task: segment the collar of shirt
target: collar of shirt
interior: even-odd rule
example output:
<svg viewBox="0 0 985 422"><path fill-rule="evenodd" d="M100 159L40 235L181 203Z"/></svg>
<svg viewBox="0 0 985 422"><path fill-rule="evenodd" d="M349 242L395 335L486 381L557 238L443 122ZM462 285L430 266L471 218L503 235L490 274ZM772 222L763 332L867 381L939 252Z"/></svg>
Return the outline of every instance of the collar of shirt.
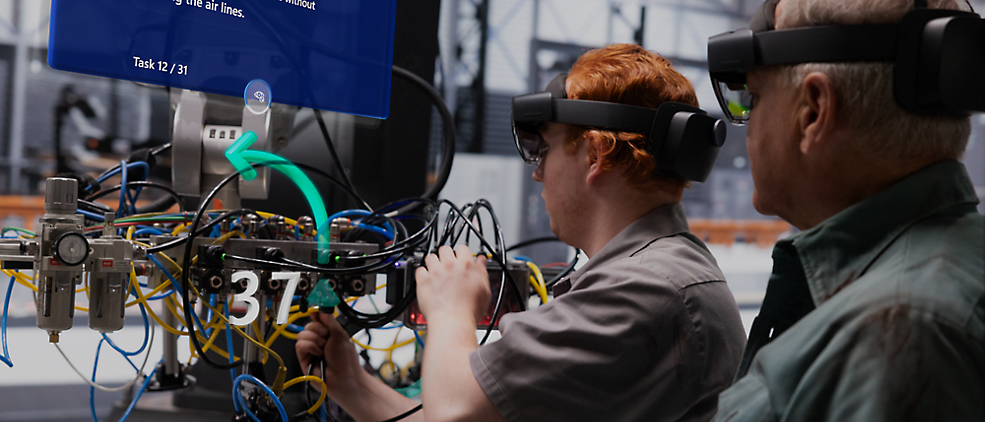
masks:
<svg viewBox="0 0 985 422"><path fill-rule="evenodd" d="M873 261L909 227L922 219L947 211L951 207L960 206L973 213L978 200L964 165L955 161L946 161L929 166L910 175L886 189L842 211L815 227L793 236L790 240L797 250L815 306L819 306L845 286L862 275Z"/></svg>
<svg viewBox="0 0 985 422"><path fill-rule="evenodd" d="M554 289L555 297L567 292L577 285L582 276L594 268L616 259L632 256L644 249L658 239L688 232L689 228L682 206L678 204L670 204L655 209L629 225L613 238L593 257L583 266L572 274L566 279L558 282Z"/></svg>

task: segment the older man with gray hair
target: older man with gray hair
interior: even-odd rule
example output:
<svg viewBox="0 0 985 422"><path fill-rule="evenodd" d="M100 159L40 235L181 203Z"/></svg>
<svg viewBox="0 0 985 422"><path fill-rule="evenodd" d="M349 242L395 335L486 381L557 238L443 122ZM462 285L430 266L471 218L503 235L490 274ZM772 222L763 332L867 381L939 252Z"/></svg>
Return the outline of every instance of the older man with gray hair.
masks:
<svg viewBox="0 0 985 422"><path fill-rule="evenodd" d="M709 68L722 108L734 123L748 123L747 145L755 184L753 203L761 213L780 216L802 231L776 244L773 269L760 315L754 322L734 385L720 396L718 421L892 420L985 420L985 224L975 205L979 202L964 166L960 162L970 135L970 113L985 111L983 21L954 0L769 0L760 8L748 29L712 37L709 46ZM925 64L934 60L938 65L928 77Z"/></svg>

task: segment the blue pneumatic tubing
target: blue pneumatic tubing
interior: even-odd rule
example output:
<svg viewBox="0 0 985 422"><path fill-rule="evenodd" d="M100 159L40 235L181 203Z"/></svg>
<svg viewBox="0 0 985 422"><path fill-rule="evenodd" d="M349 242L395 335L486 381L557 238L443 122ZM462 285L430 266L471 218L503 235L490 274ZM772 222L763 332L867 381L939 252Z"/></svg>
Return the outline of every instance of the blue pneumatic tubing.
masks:
<svg viewBox="0 0 985 422"><path fill-rule="evenodd" d="M155 228L149 227L143 227L135 231L134 235L135 237L141 235L145 234L158 235L163 235L164 233L159 230Z"/></svg>
<svg viewBox="0 0 985 422"><path fill-rule="evenodd" d="M252 375L244 374L237 377L233 383L233 396L234 406L237 412L244 411L253 420L257 422L262 422L248 407L242 404L242 396L239 390L239 384L244 380L249 381L265 391L276 405L281 418L282 422L289 422L286 411L278 398L269 387Z"/></svg>
<svg viewBox="0 0 985 422"><path fill-rule="evenodd" d="M125 356L134 356L143 352L148 344L150 326L146 309L142 303L138 303L139 308L143 318L145 330L145 335L143 343L137 351L131 352L127 352L118 346L103 332L102 336L110 346L118 352ZM136 286L131 286L135 289L139 287Z"/></svg>
<svg viewBox="0 0 985 422"><path fill-rule="evenodd" d="M126 165L127 169L134 167L140 167L144 169L144 175L146 176L149 172L149 165L145 162L140 161L136 162L130 163ZM119 173L120 173L122 166L121 168L117 168L110 172L98 178L97 182L101 183Z"/></svg>
<svg viewBox="0 0 985 422"><path fill-rule="evenodd" d="M230 364L234 363L233 348L232 336L232 332L229 321L230 313L230 304L228 300L224 307L224 315L226 319L226 338L228 353L227 351L228 359ZM235 368L230 368L231 380L235 380L236 376Z"/></svg>
<svg viewBox="0 0 985 422"><path fill-rule="evenodd" d="M118 218L126 215L126 201L128 189L127 188L127 178L128 174L125 161L121 161L120 173L121 175L121 185L119 203L118 209L116 211L116 215Z"/></svg>
<svg viewBox="0 0 985 422"><path fill-rule="evenodd" d="M134 397L130 404L118 422L123 422L127 419L144 392L147 388L150 382L153 378L156 372L156 366L145 379L140 389ZM162 359L159 363L163 362Z"/></svg>
<svg viewBox="0 0 985 422"><path fill-rule="evenodd" d="M8 310L12 290L14 283L14 277L11 275L8 286L2 314L2 326L0 326L0 340L2 340L3 355L0 355L0 360L9 367L13 366L8 350L6 338Z"/></svg>
<svg viewBox="0 0 985 422"><path fill-rule="evenodd" d="M363 217L369 216L373 214L372 212L365 210L355 209L338 212L329 217L327 221L329 225L330 222L337 218L346 217L352 215ZM388 223L384 223L383 227L391 233L395 232L392 226Z"/></svg>
<svg viewBox="0 0 985 422"><path fill-rule="evenodd" d="M92 382L95 382L96 375L101 347L106 340L101 338L97 346L96 354L94 362L92 378L91 377ZM89 397L89 401L91 414L94 422L98 422L98 418L96 414L94 400L94 393L95 387L90 386Z"/></svg>
<svg viewBox="0 0 985 422"><path fill-rule="evenodd" d="M87 218L98 221L104 221L104 216L91 212L79 209L75 211L77 212L75 213L83 215Z"/></svg>
<svg viewBox="0 0 985 422"><path fill-rule="evenodd" d="M183 293L180 286L174 277L160 261L151 254L147 254L147 258L151 260L156 266L158 266L167 277L171 283L174 289L179 295ZM191 309L192 316L194 321L198 326L200 331L206 332L200 320L194 310L195 309Z"/></svg>
<svg viewBox="0 0 985 422"><path fill-rule="evenodd" d="M394 237L392 233L382 228L372 225L366 224L358 222L352 226L356 228L373 232L378 233L384 236L389 240L393 240Z"/></svg>

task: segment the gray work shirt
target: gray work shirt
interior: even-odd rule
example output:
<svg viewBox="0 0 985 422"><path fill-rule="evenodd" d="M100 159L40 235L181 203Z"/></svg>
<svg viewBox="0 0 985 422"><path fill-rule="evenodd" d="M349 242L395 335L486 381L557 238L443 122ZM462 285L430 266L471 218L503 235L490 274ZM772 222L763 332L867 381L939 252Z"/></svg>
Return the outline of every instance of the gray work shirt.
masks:
<svg viewBox="0 0 985 422"><path fill-rule="evenodd" d="M799 283L806 289L816 308L753 354L748 373L722 394L717 419L724 422L777 421L984 421L985 417L985 222L976 209L977 196L963 165L951 160L927 167L820 224L779 243L769 287ZM755 323L751 342L757 338Z"/></svg>
<svg viewBox="0 0 985 422"><path fill-rule="evenodd" d="M488 397L508 421L642 421L709 420L715 413L718 393L731 383L746 339L736 303L714 258L701 241L689 233L682 207L677 204L660 207L626 227L570 278L570 289L545 305L525 312L503 315L500 324L502 339L477 350L470 357L471 370ZM555 288L555 295L565 290L560 282Z"/></svg>

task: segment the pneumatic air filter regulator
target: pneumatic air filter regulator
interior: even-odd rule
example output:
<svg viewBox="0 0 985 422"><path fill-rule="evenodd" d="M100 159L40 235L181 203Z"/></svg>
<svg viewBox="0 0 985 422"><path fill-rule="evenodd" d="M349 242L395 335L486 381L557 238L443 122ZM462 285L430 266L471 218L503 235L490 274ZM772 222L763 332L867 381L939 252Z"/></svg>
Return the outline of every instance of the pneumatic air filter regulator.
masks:
<svg viewBox="0 0 985 422"><path fill-rule="evenodd" d="M72 329L75 306L75 289L82 281L83 265L89 254L89 244L84 235L84 216L76 215L77 205L77 182L74 178L47 178L44 208L46 212L39 221L41 229L39 254L35 257L34 267L37 277L38 288L37 303L37 326L41 329L47 331L51 342L58 342L59 332Z"/></svg>
<svg viewBox="0 0 985 422"><path fill-rule="evenodd" d="M104 333L112 332L124 328L125 304L131 286L129 277L133 255L133 247L130 242L117 235L113 213L105 213L102 236L90 242L91 252L86 263L86 269L90 275L90 286L89 325L91 329Z"/></svg>

